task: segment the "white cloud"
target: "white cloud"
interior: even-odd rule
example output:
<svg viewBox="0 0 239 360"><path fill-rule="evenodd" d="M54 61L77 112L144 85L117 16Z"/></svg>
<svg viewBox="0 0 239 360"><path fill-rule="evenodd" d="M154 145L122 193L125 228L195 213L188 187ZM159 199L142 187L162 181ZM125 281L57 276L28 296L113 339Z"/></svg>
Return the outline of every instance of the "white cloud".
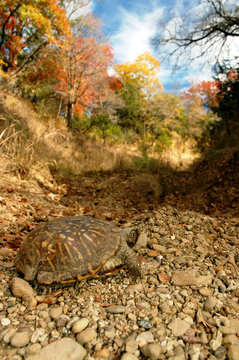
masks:
<svg viewBox="0 0 239 360"><path fill-rule="evenodd" d="M162 14L162 8L156 9L150 13L148 13L143 16L141 16L127 12L125 9L121 8L121 18L123 19L119 30L116 35L113 35L110 40L113 46L114 50L115 60L122 63L127 61L131 62L135 60L138 56L147 51L152 53L152 48L150 43L151 39L155 33L157 25L158 20Z"/></svg>

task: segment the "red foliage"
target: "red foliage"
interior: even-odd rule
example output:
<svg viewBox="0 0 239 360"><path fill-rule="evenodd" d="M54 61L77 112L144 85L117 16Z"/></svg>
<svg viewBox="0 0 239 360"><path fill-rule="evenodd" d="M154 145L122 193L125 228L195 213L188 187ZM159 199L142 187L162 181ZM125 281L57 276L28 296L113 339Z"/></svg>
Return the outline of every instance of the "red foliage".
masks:
<svg viewBox="0 0 239 360"><path fill-rule="evenodd" d="M185 93L184 91L184 95L186 98L194 95L199 96L202 100L203 105L207 106L211 108L218 106L219 101L218 97L219 87L218 88L219 82L215 80L213 81L203 81L200 83L191 87Z"/></svg>
<svg viewBox="0 0 239 360"><path fill-rule="evenodd" d="M117 78L114 76L110 76L109 79L109 85L110 89L115 91L117 90L121 90L123 85L121 81Z"/></svg>
<svg viewBox="0 0 239 360"><path fill-rule="evenodd" d="M183 93L184 98L188 98L195 95L201 98L203 105L207 106L212 109L214 109L218 107L223 96L223 92L225 91L225 87L229 86L230 82L235 82L238 78L238 73L231 69L225 73L227 74L219 73L218 75L218 79L211 81L203 81L193 86ZM227 90L231 90L228 87Z"/></svg>

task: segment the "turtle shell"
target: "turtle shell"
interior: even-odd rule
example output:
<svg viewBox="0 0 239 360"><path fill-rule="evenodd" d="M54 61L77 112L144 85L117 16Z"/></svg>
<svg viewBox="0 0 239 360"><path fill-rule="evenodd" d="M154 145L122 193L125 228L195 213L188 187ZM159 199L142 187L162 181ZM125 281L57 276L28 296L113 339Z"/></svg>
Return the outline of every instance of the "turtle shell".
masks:
<svg viewBox="0 0 239 360"><path fill-rule="evenodd" d="M95 276L100 270L107 260L113 256L119 247L121 240L119 229L111 223L84 216L76 216L74 217L64 217L42 224L32 231L20 248L15 260L15 265L18 271L24 274L25 280L32 280L36 277L39 283L48 284L59 282L64 283L81 280L86 278Z"/></svg>

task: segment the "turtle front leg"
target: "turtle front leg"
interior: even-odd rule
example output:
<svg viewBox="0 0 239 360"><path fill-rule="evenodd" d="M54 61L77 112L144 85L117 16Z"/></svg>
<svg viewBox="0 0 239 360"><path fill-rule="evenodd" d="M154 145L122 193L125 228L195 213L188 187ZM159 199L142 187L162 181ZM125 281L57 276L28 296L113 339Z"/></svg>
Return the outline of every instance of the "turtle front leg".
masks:
<svg viewBox="0 0 239 360"><path fill-rule="evenodd" d="M122 263L123 264L127 266L131 274L135 277L142 277L142 272L137 260L137 257L134 251L125 243L123 243L120 247L117 253L117 256L121 259Z"/></svg>

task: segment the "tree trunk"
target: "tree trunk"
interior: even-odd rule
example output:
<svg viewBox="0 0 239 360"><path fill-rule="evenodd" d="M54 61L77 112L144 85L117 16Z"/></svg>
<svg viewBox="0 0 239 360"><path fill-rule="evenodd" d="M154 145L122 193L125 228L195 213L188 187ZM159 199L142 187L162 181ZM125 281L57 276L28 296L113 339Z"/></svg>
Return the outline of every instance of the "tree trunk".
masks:
<svg viewBox="0 0 239 360"><path fill-rule="evenodd" d="M67 125L68 129L72 130L73 126L73 106L72 102L68 101L67 106Z"/></svg>

